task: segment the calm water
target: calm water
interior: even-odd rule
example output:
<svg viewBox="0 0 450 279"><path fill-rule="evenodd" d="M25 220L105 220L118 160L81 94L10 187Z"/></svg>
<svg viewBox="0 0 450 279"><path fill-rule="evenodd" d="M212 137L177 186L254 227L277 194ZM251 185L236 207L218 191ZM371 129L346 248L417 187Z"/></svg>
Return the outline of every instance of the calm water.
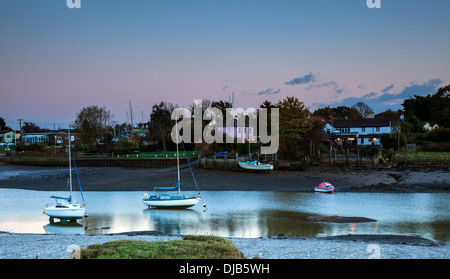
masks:
<svg viewBox="0 0 450 279"><path fill-rule="evenodd" d="M171 233L188 234L208 234L241 237L266 237L282 234L294 236L324 236L350 234L399 234L416 235L442 242L450 243L450 194L422 193L407 194L381 193L337 193L333 194L278 192L201 192L207 207L206 211L200 203L188 210L168 210L148 209L142 202L144 192L84 192L88 218L81 220L75 225L49 224L48 216L42 213L45 205L52 202L48 197L52 194L66 196L66 192L52 192L0 189L0 230L18 233L50 233L63 234L67 233L92 234L151 230ZM304 219L312 215L363 217L377 219L376 223L337 224L329 223L311 223ZM81 200L78 191L74 195L75 200Z"/></svg>

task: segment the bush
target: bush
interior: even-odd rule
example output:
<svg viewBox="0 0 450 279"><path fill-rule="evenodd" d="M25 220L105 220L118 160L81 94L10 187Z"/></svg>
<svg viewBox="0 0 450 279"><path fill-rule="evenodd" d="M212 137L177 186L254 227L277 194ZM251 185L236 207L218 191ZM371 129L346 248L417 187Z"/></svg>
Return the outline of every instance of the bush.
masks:
<svg viewBox="0 0 450 279"><path fill-rule="evenodd" d="M450 129L440 128L436 129L431 130L433 131L428 131L418 137L419 140L437 142L450 142Z"/></svg>

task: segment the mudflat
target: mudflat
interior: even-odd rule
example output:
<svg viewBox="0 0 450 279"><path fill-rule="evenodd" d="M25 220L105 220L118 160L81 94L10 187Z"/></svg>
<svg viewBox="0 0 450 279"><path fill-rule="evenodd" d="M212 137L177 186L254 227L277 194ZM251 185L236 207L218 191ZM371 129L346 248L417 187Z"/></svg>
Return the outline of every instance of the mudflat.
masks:
<svg viewBox="0 0 450 279"><path fill-rule="evenodd" d="M335 168L312 167L302 171L292 171L252 172L244 170L204 170L194 166L193 171L198 187L200 191L280 191L313 192L314 187L325 180L332 183L338 192L450 192L450 171L398 171L394 169L381 168L375 169ZM177 178L176 171L160 172L155 169L96 167L82 167L78 169L80 181L83 187L83 191L148 191L157 186L176 186ZM68 183L68 166L54 167L45 167L10 165L3 163L0 166L0 188L8 188L46 191L59 189ZM197 191L195 184L189 169L181 169L181 184L184 191Z"/></svg>

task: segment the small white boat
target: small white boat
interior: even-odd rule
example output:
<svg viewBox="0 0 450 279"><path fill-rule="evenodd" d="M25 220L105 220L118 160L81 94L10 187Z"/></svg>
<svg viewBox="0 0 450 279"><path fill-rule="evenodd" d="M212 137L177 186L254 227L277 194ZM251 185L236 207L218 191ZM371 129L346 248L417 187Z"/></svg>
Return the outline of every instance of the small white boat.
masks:
<svg viewBox="0 0 450 279"><path fill-rule="evenodd" d="M85 208L84 204L83 206L76 204L67 202L65 203L57 202L55 205L45 208L45 214L49 216L51 219L56 218L57 218L63 221L63 223L67 220L73 221L85 217ZM53 220L51 220L51 223L53 223Z"/></svg>
<svg viewBox="0 0 450 279"><path fill-rule="evenodd" d="M65 197L53 196L49 197L56 200L55 204L47 206L43 212L50 217L50 223L54 223L54 218L60 219L63 224L68 220L71 221L75 221L84 217L87 217L86 210L82 193L81 186L80 184L80 192L82 196L83 200L83 205L79 205L73 201L72 196L72 176L71 159L71 155L72 151L71 144L70 129L68 134L69 142L69 183L70 193L69 197ZM75 165L76 168L76 162ZM78 171L77 174L78 177Z"/></svg>
<svg viewBox="0 0 450 279"><path fill-rule="evenodd" d="M164 194L147 196L149 195L145 193L143 203L150 207L161 208L188 208L193 206L197 204L200 200L200 196L189 196L178 194Z"/></svg>
<svg viewBox="0 0 450 279"><path fill-rule="evenodd" d="M248 170L273 170L274 166L271 164L267 164L261 163L257 161L248 161L244 162L240 162L238 163L240 167L241 167Z"/></svg>
<svg viewBox="0 0 450 279"><path fill-rule="evenodd" d="M323 182L314 188L314 189L316 192L329 193L334 193L334 187L331 183L325 182Z"/></svg>

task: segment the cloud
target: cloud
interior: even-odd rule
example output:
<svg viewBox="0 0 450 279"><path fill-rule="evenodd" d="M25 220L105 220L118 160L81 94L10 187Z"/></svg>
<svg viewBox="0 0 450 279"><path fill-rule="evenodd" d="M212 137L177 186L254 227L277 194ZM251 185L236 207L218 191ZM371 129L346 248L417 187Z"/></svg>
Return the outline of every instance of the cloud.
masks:
<svg viewBox="0 0 450 279"><path fill-rule="evenodd" d="M394 86L394 84L391 84L391 85L387 87L382 90L382 94L383 92L384 94L389 92Z"/></svg>
<svg viewBox="0 0 450 279"><path fill-rule="evenodd" d="M336 106L351 106L358 102L364 102L374 109L375 112L382 112L390 108L394 110L402 108L401 105L404 100L414 96L424 96L436 93L438 88L443 82L441 79L430 79L429 81L422 84L411 83L398 93L388 93L393 90L394 84L388 86L381 90L379 94L375 92L371 92L361 97L354 97L346 98L339 102L334 104L315 103L311 106L315 107Z"/></svg>
<svg viewBox="0 0 450 279"><path fill-rule="evenodd" d="M272 88L269 88L263 91L261 91L255 95L274 95L280 93L281 89L279 89L275 91L272 90Z"/></svg>
<svg viewBox="0 0 450 279"><path fill-rule="evenodd" d="M314 88L314 89L318 89L324 87L336 86L338 85L337 82L333 81L329 81L331 82L326 82L318 84L313 85L313 84L310 85L304 90L308 91Z"/></svg>
<svg viewBox="0 0 450 279"><path fill-rule="evenodd" d="M291 80L287 82L285 82L285 85L291 85L306 84L312 82L313 82L317 79L316 78L311 71L309 74L302 76L304 77L299 77Z"/></svg>

